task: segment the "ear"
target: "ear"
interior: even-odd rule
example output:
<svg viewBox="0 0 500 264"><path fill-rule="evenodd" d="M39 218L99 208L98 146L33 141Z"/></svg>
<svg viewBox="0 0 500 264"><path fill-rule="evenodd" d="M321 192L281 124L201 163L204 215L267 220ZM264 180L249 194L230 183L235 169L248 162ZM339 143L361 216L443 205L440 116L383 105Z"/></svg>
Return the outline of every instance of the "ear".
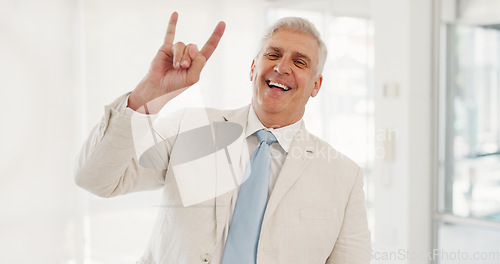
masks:
<svg viewBox="0 0 500 264"><path fill-rule="evenodd" d="M320 89L322 84L323 76L320 74L317 78L314 84L314 86L311 92L311 97L315 97L318 93Z"/></svg>
<svg viewBox="0 0 500 264"><path fill-rule="evenodd" d="M252 61L250 73L250 81L253 81L255 68L255 59L252 60Z"/></svg>

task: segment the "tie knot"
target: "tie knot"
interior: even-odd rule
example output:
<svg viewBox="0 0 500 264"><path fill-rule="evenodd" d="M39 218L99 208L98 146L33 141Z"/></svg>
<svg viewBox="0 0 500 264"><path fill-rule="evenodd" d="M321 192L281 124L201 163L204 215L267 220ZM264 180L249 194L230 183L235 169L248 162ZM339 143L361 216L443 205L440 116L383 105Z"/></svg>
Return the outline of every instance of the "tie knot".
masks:
<svg viewBox="0 0 500 264"><path fill-rule="evenodd" d="M266 142L266 144L270 145L276 142L277 142L277 140L273 134L269 131L262 129L256 132L257 139L261 142L259 143Z"/></svg>

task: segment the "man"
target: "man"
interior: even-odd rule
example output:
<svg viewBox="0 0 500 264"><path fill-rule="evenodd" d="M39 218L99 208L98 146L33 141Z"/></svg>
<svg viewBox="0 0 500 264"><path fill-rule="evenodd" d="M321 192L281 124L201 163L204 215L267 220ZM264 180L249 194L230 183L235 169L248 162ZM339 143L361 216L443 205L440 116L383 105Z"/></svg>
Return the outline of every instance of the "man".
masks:
<svg viewBox="0 0 500 264"><path fill-rule="evenodd" d="M298 263L368 263L370 240L364 203L362 170L356 164L305 130L302 119L308 99L317 95L323 80L321 73L326 57L326 49L313 25L304 19L287 17L275 23L263 39L260 51L252 62L250 76L253 86L252 105L237 110L223 111L211 109L185 110L154 128L152 139L161 139L150 149L138 152L138 143L148 132L133 131L134 116L148 127L150 115L158 113L173 98L198 81L202 69L223 35L225 24L220 22L207 42L199 52L194 44L173 43L178 15L174 12L171 16L164 43L155 57L148 73L130 95L121 97L107 107L101 125L96 127L83 147L76 177L77 184L97 195L107 197L130 192L161 187L163 191L163 204L148 249L139 263L209 263L213 264L250 263Z"/></svg>

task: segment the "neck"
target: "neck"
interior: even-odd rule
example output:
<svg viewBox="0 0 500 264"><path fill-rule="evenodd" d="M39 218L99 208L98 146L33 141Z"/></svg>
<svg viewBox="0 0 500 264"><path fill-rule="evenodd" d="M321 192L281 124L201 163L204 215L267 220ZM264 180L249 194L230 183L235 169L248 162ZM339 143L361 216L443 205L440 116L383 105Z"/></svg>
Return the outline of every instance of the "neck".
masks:
<svg viewBox="0 0 500 264"><path fill-rule="evenodd" d="M255 113L260 122L267 128L273 128L275 129L287 126L293 124L301 119L302 115L292 115L284 116L283 114L279 114L271 113L258 109L254 109Z"/></svg>

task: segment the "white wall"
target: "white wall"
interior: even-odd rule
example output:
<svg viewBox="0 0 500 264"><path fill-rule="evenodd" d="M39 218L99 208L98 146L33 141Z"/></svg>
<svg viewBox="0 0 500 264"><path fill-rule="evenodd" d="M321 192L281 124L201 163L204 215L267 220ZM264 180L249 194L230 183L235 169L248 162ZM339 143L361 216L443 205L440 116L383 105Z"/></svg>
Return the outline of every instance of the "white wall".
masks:
<svg viewBox="0 0 500 264"><path fill-rule="evenodd" d="M457 21L466 23L483 24L496 24L500 23L500 1L494 0L457 0L456 9L457 7Z"/></svg>
<svg viewBox="0 0 500 264"><path fill-rule="evenodd" d="M432 62L431 58L432 44L432 9L431 0L416 1L412 0L372 0L372 9L375 28L375 125L377 137L383 129L394 130L397 136L394 140L394 160L376 159L375 222L375 235L374 252L397 252L401 250L417 253L425 253L431 250L432 183L431 162L433 156L431 152L432 96ZM429 263L425 258L413 258L409 256L399 263ZM398 90L396 96L384 96L384 87L392 87ZM383 146L383 138L379 138L379 146Z"/></svg>
<svg viewBox="0 0 500 264"><path fill-rule="evenodd" d="M75 154L78 148L77 135L77 125L74 108L77 85L75 78L77 62L74 57L76 47L74 31L76 12L75 1L59 0L49 0L43 1L29 0L23 1L7 0L2 2L0 10L0 71L2 107L1 115L0 156L0 246L1 250L0 263L62 263L74 256L77 240L74 227L78 225L75 208L75 190L72 175Z"/></svg>

